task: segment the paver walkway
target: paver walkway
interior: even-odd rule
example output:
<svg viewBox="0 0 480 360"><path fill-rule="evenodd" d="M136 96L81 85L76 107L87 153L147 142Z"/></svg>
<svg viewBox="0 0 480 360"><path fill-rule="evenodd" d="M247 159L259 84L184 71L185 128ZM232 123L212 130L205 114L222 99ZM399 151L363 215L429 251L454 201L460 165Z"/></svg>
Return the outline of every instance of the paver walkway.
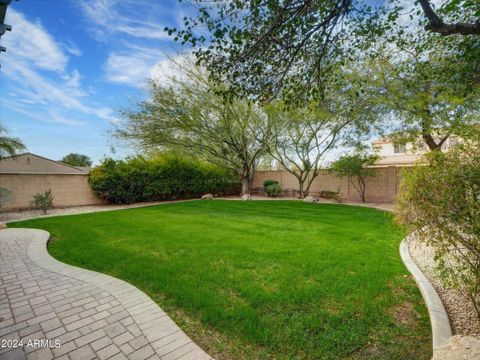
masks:
<svg viewBox="0 0 480 360"><path fill-rule="evenodd" d="M192 359L200 360L212 358L201 349L145 294L133 286L123 281L109 276L63 264L52 258L45 249L50 235L46 231L26 229L7 229L0 231L0 359L101 359L179 359L183 360Z"/></svg>

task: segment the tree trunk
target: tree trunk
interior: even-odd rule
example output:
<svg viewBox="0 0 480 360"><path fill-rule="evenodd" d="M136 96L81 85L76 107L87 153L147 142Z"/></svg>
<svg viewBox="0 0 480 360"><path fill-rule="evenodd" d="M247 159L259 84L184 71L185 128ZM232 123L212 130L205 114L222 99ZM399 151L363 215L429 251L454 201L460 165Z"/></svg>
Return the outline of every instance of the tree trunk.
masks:
<svg viewBox="0 0 480 360"><path fill-rule="evenodd" d="M305 190L304 187L304 179L303 181L299 179L299 197L300 199L304 199L306 195L307 195Z"/></svg>
<svg viewBox="0 0 480 360"><path fill-rule="evenodd" d="M441 148L441 145L437 144L434 139L432 135L428 133L429 134L425 134L425 132L422 136L423 139L427 145L430 150L436 150Z"/></svg>
<svg viewBox="0 0 480 360"><path fill-rule="evenodd" d="M241 192L241 196L248 194L246 195L249 195L250 194L251 184L250 180L248 176L243 176L241 180L242 186Z"/></svg>
<svg viewBox="0 0 480 360"><path fill-rule="evenodd" d="M361 201L363 203L365 203L365 199L366 185L366 181L364 178L360 177L358 178Z"/></svg>

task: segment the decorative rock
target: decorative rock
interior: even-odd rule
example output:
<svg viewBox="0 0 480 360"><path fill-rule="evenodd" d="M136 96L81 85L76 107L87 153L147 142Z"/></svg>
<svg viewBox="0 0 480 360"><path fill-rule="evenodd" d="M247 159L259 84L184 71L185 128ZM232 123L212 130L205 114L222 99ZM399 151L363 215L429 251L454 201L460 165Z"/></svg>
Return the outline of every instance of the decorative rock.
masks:
<svg viewBox="0 0 480 360"><path fill-rule="evenodd" d="M445 344L438 348L434 350L434 352L432 360L439 360L476 359L480 359L480 337L466 336L456 335L451 337Z"/></svg>
<svg viewBox="0 0 480 360"><path fill-rule="evenodd" d="M4 223L0 222L0 230L8 228L6 227L8 226Z"/></svg>
<svg viewBox="0 0 480 360"><path fill-rule="evenodd" d="M243 194L245 195L241 196L241 199L244 201L250 200L251 198L249 194Z"/></svg>
<svg viewBox="0 0 480 360"><path fill-rule="evenodd" d="M304 198L303 201L303 202L312 203L317 203L318 201L318 199L316 199L312 196L308 196Z"/></svg>
<svg viewBox="0 0 480 360"><path fill-rule="evenodd" d="M213 195L209 193L210 194L206 194L201 197L202 200L211 200L215 197Z"/></svg>

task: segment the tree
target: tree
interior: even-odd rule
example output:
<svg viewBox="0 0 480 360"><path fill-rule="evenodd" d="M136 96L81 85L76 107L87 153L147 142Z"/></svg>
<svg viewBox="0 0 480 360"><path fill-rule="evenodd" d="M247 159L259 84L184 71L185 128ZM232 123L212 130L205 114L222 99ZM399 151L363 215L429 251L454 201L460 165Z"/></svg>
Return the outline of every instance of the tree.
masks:
<svg viewBox="0 0 480 360"><path fill-rule="evenodd" d="M266 112L270 120L271 144L268 151L284 169L296 177L299 183L299 194L301 198L307 196L311 185L319 174L325 155L334 148L340 145L357 145L370 132L370 122L377 122L376 117L382 117L381 109L372 100L370 95L362 92L362 78L358 76L352 63L345 63L341 66L332 67L330 73L324 78L324 93L321 101L313 100L304 105L298 106L278 101L265 105Z"/></svg>
<svg viewBox="0 0 480 360"><path fill-rule="evenodd" d="M183 29L165 28L175 39L198 48L195 53L199 62L211 70L213 77L220 81L228 80L234 92L243 91L249 95L269 99L289 88L286 94L307 95L317 95L324 75L328 73L330 63L350 57L356 52L363 53L379 38L390 38L395 41L407 30L411 35L412 22L402 22L400 18L403 8L395 1L386 1L374 8L368 0L295 0L275 1L263 0L213 1L195 0L199 4L197 17L185 17ZM478 19L480 12L480 2L472 0L446 0L435 10L427 0L419 1L420 6L412 1L412 6L416 7L420 24L425 26L429 33L448 35L458 34L477 37L476 44L480 41L480 23ZM414 13L415 7L404 12ZM423 10L424 17L419 16Z"/></svg>
<svg viewBox="0 0 480 360"><path fill-rule="evenodd" d="M286 109L283 104L271 104L267 110L268 116L272 118L272 129L273 133L271 145L269 151L282 167L297 178L299 186L299 197L303 198L308 195L310 187L320 171L321 161L326 153L337 145L343 129L352 121L345 118L343 122L335 121L336 117L324 109L319 109L315 105L305 108Z"/></svg>
<svg viewBox="0 0 480 360"><path fill-rule="evenodd" d="M180 148L210 162L233 170L239 177L242 183L242 194L249 194L257 165L260 158L266 151L266 145L269 134L269 119L262 112L259 107L249 102L236 99L225 101L202 71L194 67L181 67L184 72L184 79L175 81L174 84L163 84L156 82L150 83L150 100L141 102L138 109L124 111L124 123L119 127L117 134L120 138L132 141L144 149L158 148L171 149Z"/></svg>
<svg viewBox="0 0 480 360"><path fill-rule="evenodd" d="M61 158L60 162L73 166L89 167L92 166L92 162L90 158L88 156L76 153L71 153Z"/></svg>
<svg viewBox="0 0 480 360"><path fill-rule="evenodd" d="M476 21L468 22L445 23L441 16L435 12L429 0L417 0L421 6L426 18L428 19L428 23L425 27L425 29L443 35L452 35L456 34L467 35L480 35L480 23L477 18L480 17L480 8L477 1L471 0L454 0L446 1L443 7L443 13L446 15L452 14L458 16L469 12L477 17Z"/></svg>
<svg viewBox="0 0 480 360"><path fill-rule="evenodd" d="M479 123L478 118L479 103L478 98L478 87L472 87L468 81L454 73L450 67L459 68L450 60L446 60L437 54L412 51L408 54L400 54L396 51L389 51L384 48L380 48L375 58L367 58L363 64L365 91L370 92L372 96L376 96L378 105L384 107L385 112L390 111L392 116L397 122L397 130L390 136L394 141L418 143L421 138L431 151L440 149L447 139L453 135L464 137Z"/></svg>
<svg viewBox="0 0 480 360"><path fill-rule="evenodd" d="M449 286L454 286L463 292L471 300L480 319L480 175L480 142L466 142L445 153L439 152L432 152L427 155L425 164L419 165L402 175L401 189L396 202L396 217L399 222L408 226L409 230L413 232L419 240L433 247L435 251L435 258L440 274Z"/></svg>
<svg viewBox="0 0 480 360"><path fill-rule="evenodd" d="M5 128L0 125L0 159L3 157L10 155L14 155L17 151L24 150L25 148L24 143L23 145L22 141L17 138L9 137L7 133Z"/></svg>
<svg viewBox="0 0 480 360"><path fill-rule="evenodd" d="M368 167L373 165L378 161L379 157L374 154L357 153L355 154L342 156L331 164L330 171L339 177L348 177L349 181L359 194L362 202L365 203L366 181L367 178L375 175L374 169Z"/></svg>

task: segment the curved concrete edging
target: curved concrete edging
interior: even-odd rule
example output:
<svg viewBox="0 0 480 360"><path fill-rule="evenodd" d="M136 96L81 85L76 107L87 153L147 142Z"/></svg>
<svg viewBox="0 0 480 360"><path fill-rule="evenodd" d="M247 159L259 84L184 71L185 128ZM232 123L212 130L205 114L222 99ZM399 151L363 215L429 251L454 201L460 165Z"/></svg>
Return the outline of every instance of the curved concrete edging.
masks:
<svg viewBox="0 0 480 360"><path fill-rule="evenodd" d="M409 244L411 234L402 240L399 249L402 261L414 278L417 285L420 290L427 307L429 314L432 330L433 349L434 351L443 345L447 342L452 335L451 326L449 320L448 315L440 298L434 287L423 273L418 267L410 255Z"/></svg>
<svg viewBox="0 0 480 360"><path fill-rule="evenodd" d="M192 341L157 304L151 298L134 286L122 280L107 275L65 264L51 257L47 250L47 244L51 236L47 231L32 229L9 229L4 231L24 232L30 239L27 248L27 257L37 265L49 271L87 283L100 288L114 296L125 308L136 323L160 359L190 359L200 360L212 358Z"/></svg>

